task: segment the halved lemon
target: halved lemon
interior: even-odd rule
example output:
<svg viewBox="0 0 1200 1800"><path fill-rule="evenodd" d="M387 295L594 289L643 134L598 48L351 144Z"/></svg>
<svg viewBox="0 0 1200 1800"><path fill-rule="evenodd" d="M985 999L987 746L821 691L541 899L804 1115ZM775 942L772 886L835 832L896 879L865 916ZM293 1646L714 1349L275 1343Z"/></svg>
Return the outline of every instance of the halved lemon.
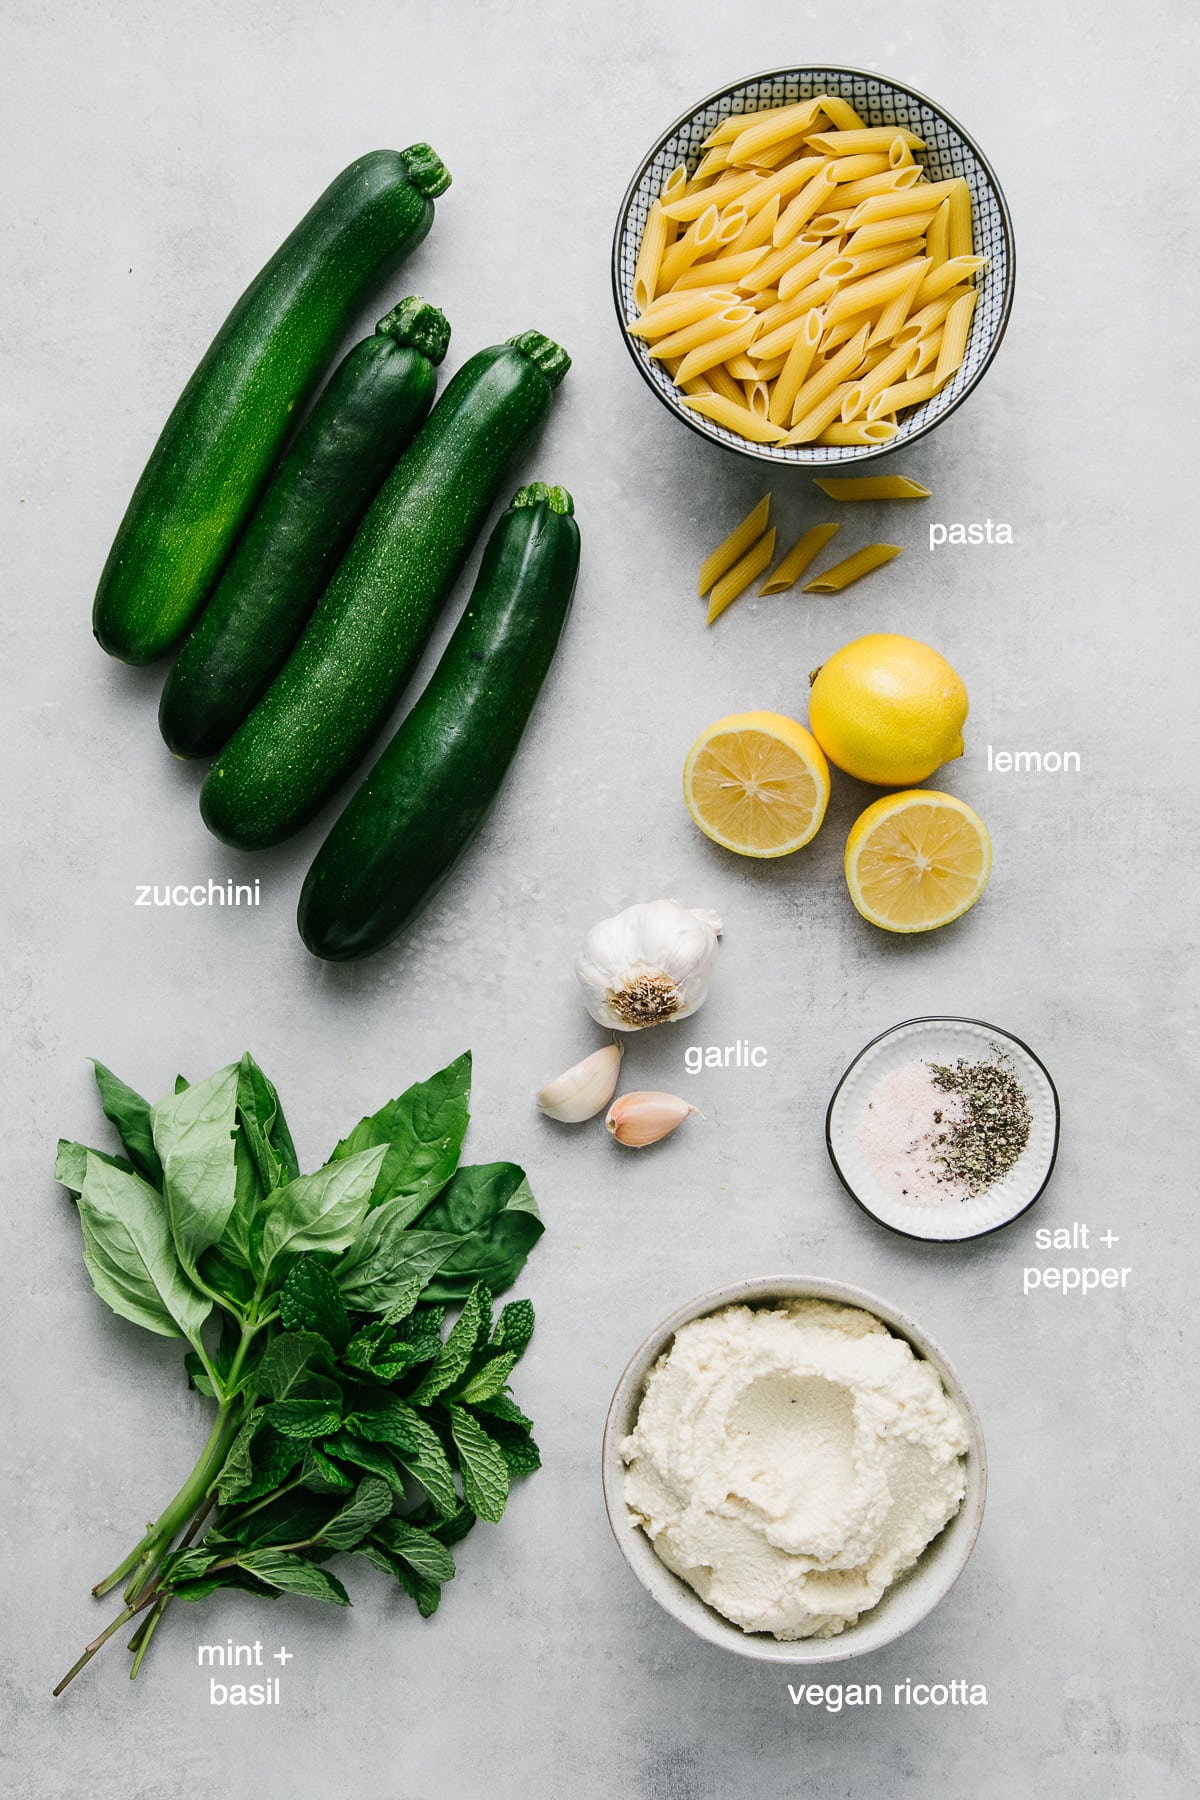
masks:
<svg viewBox="0 0 1200 1800"><path fill-rule="evenodd" d="M683 775L684 797L692 819L711 840L738 854L759 858L776 858L794 851L811 841L823 821L830 793L829 767L822 750L808 731L792 719L773 712L759 711L726 716L707 729L688 752Z"/></svg>
<svg viewBox="0 0 1200 1800"><path fill-rule="evenodd" d="M845 854L845 873L852 901L862 916L883 929L900 934L933 930L963 915L981 896L991 873L992 847L988 831L976 813L955 796L930 790L910 790L882 798L866 809L850 831Z"/></svg>

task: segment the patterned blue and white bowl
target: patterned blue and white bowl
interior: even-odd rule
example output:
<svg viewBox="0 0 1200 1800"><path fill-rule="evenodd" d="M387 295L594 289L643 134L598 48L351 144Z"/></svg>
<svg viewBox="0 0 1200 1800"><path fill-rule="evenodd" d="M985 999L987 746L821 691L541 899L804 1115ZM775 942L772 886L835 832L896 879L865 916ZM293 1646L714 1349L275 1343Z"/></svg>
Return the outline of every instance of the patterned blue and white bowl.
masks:
<svg viewBox="0 0 1200 1800"><path fill-rule="evenodd" d="M1011 311L1015 277L1014 235L1007 203L991 165L961 126L932 101L905 85L861 69L830 66L761 73L714 93L671 125L639 165L620 207L614 239L612 269L614 296L623 336L638 369L659 400L695 432L723 446L766 463L810 467L851 466L902 449L922 437L955 410L980 381L1001 343ZM979 294L962 366L940 392L902 417L896 435L885 443L860 446L799 445L784 447L754 443L686 408L666 371L650 357L648 344L628 334L638 315L633 299L635 263L648 210L672 170L682 161L693 172L701 157L703 140L728 116L801 101L823 91L848 99L869 125L895 124L913 130L928 146L917 156L931 181L965 176L971 192L976 252L989 260L977 279Z"/></svg>

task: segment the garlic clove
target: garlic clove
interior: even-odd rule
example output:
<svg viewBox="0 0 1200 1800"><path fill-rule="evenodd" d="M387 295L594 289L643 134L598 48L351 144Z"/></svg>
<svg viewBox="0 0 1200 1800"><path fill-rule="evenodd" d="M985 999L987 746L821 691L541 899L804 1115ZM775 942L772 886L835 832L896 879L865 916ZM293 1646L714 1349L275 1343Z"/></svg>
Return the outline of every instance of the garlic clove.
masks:
<svg viewBox="0 0 1200 1800"><path fill-rule="evenodd" d="M687 1102L676 1096L657 1091L635 1091L622 1096L613 1102L606 1117L607 1130L622 1144L632 1147L646 1147L669 1135L696 1109Z"/></svg>
<svg viewBox="0 0 1200 1800"><path fill-rule="evenodd" d="M615 1090L619 1076L622 1053L620 1046L614 1043L605 1046L583 1059L540 1090L536 1096L537 1105L543 1113L561 1122L578 1123L592 1118L608 1104Z"/></svg>

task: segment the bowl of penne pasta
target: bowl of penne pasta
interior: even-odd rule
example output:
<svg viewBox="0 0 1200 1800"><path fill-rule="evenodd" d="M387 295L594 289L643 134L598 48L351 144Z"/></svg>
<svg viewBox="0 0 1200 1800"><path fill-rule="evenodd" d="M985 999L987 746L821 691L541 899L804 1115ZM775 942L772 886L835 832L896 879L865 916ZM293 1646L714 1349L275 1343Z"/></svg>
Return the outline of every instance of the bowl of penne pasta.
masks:
<svg viewBox="0 0 1200 1800"><path fill-rule="evenodd" d="M938 106L908 86L862 70L826 67L763 73L713 94L674 123L644 158L621 203L613 247L613 289L623 335L639 371L663 404L700 434L734 450L778 465L825 466L861 462L912 443L953 412L980 381L1002 340L1012 306L1015 264L1011 217L995 174L971 137Z"/></svg>

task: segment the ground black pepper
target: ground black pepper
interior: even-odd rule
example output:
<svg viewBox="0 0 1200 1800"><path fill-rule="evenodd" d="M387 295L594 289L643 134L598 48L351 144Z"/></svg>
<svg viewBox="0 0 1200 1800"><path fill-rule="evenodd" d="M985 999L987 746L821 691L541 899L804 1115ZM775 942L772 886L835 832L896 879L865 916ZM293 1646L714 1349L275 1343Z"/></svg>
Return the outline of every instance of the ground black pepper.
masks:
<svg viewBox="0 0 1200 1800"><path fill-rule="evenodd" d="M964 1115L931 1141L935 1158L946 1168L946 1180L958 1183L966 1190L963 1198L974 1198L985 1192L1012 1169L1028 1143L1032 1117L1027 1095L1001 1050L993 1045L994 1060L972 1063L961 1057L953 1066L927 1063L935 1087L960 1099ZM940 1123L943 1115L935 1113L935 1119Z"/></svg>

